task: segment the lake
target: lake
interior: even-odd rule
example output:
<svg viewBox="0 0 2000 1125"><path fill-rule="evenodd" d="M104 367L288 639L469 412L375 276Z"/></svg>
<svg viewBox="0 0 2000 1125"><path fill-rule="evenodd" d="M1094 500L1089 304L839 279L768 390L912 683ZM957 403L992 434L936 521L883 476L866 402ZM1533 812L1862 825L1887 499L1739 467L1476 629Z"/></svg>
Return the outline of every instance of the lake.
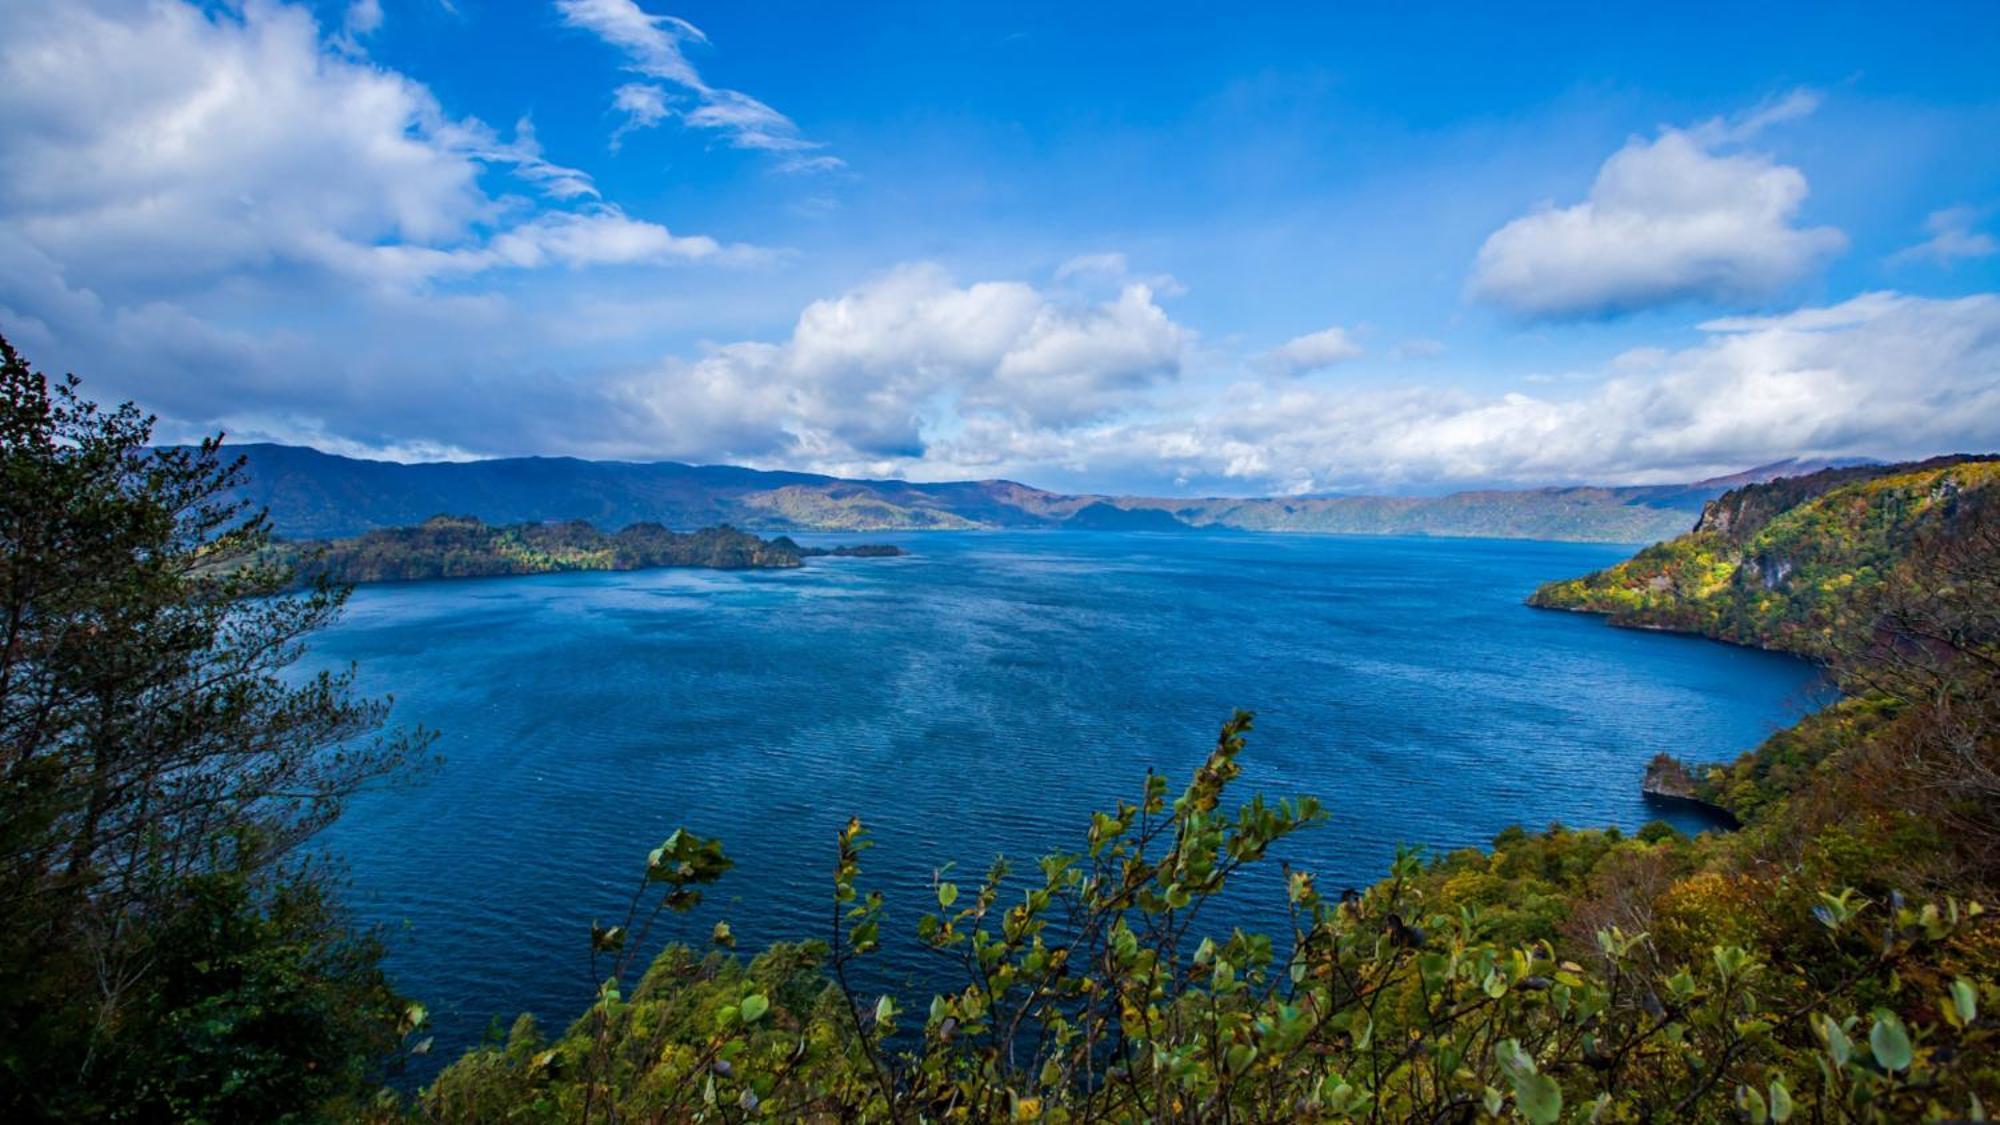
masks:
<svg viewBox="0 0 2000 1125"><path fill-rule="evenodd" d="M363 919L384 925L396 983L431 1008L438 1045L421 1072L454 1058L494 1018L532 1010L553 1030L581 1012L594 992L587 955L590 920L619 918L648 851L676 826L723 838L737 865L668 936L698 940L726 918L747 951L774 939L824 936L835 829L858 814L875 833L863 883L887 893L886 945L869 978L923 988L935 983L910 934L935 868L951 862L969 883L997 851L1021 860L1082 842L1090 811L1137 793L1148 766L1169 774L1177 792L1235 706L1258 713L1237 796L1315 794L1330 806L1333 824L1292 841L1278 857L1320 872L1326 888L1370 883L1403 843L1443 849L1484 843L1508 824L1636 827L1659 815L1638 793L1645 762L1662 749L1696 760L1734 755L1823 700L1812 669L1790 658L1522 606L1534 586L1621 560L1630 548L1513 541L1029 532L869 535L910 549L903 559L818 559L795 571L664 570L384 585L358 589L342 622L315 640L313 666L358 661L364 691L395 694L394 720L439 729L445 766L422 788L361 798L322 840L352 874L348 898ZM1283 900L1273 872L1246 885L1236 920L1266 921Z"/></svg>

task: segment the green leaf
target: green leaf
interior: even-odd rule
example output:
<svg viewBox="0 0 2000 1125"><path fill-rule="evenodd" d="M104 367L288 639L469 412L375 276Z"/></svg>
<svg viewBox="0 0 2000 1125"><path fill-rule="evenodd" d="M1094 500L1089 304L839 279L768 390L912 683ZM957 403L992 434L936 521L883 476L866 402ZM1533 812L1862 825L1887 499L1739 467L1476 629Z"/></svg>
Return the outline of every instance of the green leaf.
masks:
<svg viewBox="0 0 2000 1125"><path fill-rule="evenodd" d="M1517 1072L1508 1076L1514 1089L1518 1109L1533 1125L1554 1125L1560 1118L1562 1106L1561 1089L1551 1076L1538 1073Z"/></svg>
<svg viewBox="0 0 2000 1125"><path fill-rule="evenodd" d="M1764 1125L1769 1119L1769 1112L1763 1096L1752 1086L1738 1085L1735 1097L1735 1103L1741 1117L1752 1125Z"/></svg>
<svg viewBox="0 0 2000 1125"><path fill-rule="evenodd" d="M1769 1098L1771 1119L1781 1125L1789 1120L1794 1111L1794 1104L1788 1088L1782 1078L1772 1079L1769 1088Z"/></svg>
<svg viewBox="0 0 2000 1125"><path fill-rule="evenodd" d="M769 1002L767 997L761 994L751 994L743 998L739 1005L739 1015L743 1022L747 1024L755 1022L767 1012L769 1007Z"/></svg>
<svg viewBox="0 0 2000 1125"><path fill-rule="evenodd" d="M1953 981L1950 989L1952 1002L1957 1013L1964 1023L1969 1024L1975 1020L1977 1015L1977 998L1975 989L1969 981L1960 978Z"/></svg>
<svg viewBox="0 0 2000 1125"><path fill-rule="evenodd" d="M1913 1051L1908 1035L1901 1022L1894 1014L1879 1009L1868 1038L1875 1061L1886 1070L1892 1072L1906 1070L1913 1062Z"/></svg>
<svg viewBox="0 0 2000 1125"><path fill-rule="evenodd" d="M940 882L937 888L937 900L941 908L948 909L955 903L959 893L956 885L949 882Z"/></svg>
<svg viewBox="0 0 2000 1125"><path fill-rule="evenodd" d="M1819 1029L1827 1044L1829 1054L1836 1067L1846 1067L1852 1053L1852 1044L1838 1022L1831 1017L1822 1015L1819 1019Z"/></svg>

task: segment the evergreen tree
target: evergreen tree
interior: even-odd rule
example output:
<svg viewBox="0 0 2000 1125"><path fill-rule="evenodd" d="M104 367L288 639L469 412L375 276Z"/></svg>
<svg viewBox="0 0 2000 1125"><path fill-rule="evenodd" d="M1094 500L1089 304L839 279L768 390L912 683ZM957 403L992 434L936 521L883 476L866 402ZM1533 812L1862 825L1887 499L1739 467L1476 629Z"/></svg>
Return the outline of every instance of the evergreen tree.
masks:
<svg viewBox="0 0 2000 1125"><path fill-rule="evenodd" d="M378 972L372 945L347 934L298 848L364 787L404 777L426 756L426 735L382 731L387 702L356 698L350 672L288 677L308 635L339 613L346 591L324 584L293 594L291 573L265 561L266 522L233 498L243 470L223 458L219 437L189 448L152 448L153 421L128 404L108 412L81 398L74 376L52 383L0 339L0 1117L269 1119L304 1110L360 1080L359 1060L394 1039L400 1010Z"/></svg>

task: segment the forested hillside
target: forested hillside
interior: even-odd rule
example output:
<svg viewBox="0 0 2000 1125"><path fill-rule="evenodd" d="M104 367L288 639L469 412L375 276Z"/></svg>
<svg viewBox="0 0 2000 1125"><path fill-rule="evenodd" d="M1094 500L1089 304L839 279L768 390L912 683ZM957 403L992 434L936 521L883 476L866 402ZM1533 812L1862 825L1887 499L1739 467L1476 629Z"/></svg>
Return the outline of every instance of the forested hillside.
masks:
<svg viewBox="0 0 2000 1125"><path fill-rule="evenodd" d="M1693 632L1728 641L1826 657L1860 636L1885 585L1898 583L1901 571L1957 541L1986 520L2000 476L2000 461L1944 457L1920 464L1838 469L1736 489L1707 505L1692 532L1643 550L1631 560L1590 575L1545 586L1530 599L1534 605L1607 614L1615 624Z"/></svg>
<svg viewBox="0 0 2000 1125"><path fill-rule="evenodd" d="M781 569L801 566L806 558L827 555L885 556L902 553L895 547L865 545L807 549L784 537L767 540L727 526L682 533L653 524L633 524L610 534L582 521L491 527L471 517L436 516L414 527L373 531L348 539L278 545L270 555L296 570L302 581L325 579L343 583L534 574L578 570L620 571L666 567L697 567L723 569Z"/></svg>

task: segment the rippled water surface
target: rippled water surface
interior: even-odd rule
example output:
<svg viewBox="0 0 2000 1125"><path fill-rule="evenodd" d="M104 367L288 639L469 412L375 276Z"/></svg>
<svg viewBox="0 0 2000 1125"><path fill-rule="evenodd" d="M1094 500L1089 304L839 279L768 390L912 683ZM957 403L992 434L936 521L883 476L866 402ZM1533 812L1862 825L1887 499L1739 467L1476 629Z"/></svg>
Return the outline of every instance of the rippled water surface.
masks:
<svg viewBox="0 0 2000 1125"><path fill-rule="evenodd" d="M672 936L697 937L726 917L745 946L824 933L834 830L856 814L875 831L866 880L889 895L888 929L907 934L935 865L982 869L996 851L1023 858L1080 841L1088 812L1136 791L1149 765L1183 779L1234 706L1258 712L1241 793L1316 793L1335 818L1284 853L1335 886L1372 880L1401 842L1443 848L1482 843L1510 823L1637 826L1654 815L1637 792L1643 764L1660 749L1702 759L1742 750L1811 705L1811 670L1787 658L1523 607L1536 583L1613 563L1629 551L1596 545L1339 537L956 533L866 538L904 543L905 559L816 559L802 570L735 573L676 570L387 585L358 590L342 623L316 642L315 662L359 661L364 690L395 693L395 720L439 729L446 765L424 788L360 799L324 842L350 866L356 910L386 927L397 983L432 1008L442 1061L479 1034L490 1018L529 1009L560 1027L592 994L585 939L591 917L617 917L647 851L676 825L724 838L738 865ZM930 969L902 938L885 950L876 972L922 986ZM1249 887L1252 900L1270 902L1276 886Z"/></svg>

